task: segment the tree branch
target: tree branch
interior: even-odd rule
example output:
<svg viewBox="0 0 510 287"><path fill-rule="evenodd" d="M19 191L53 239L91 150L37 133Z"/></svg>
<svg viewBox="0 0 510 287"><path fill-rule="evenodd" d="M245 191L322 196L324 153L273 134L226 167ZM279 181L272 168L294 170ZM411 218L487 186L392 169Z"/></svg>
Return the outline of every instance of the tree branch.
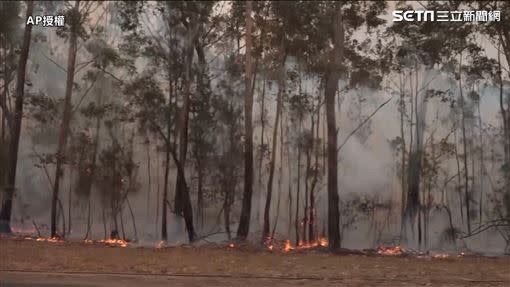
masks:
<svg viewBox="0 0 510 287"><path fill-rule="evenodd" d="M384 102L377 108L364 120L353 130L352 130L344 140L341 145L337 148L337 152L340 151L350 138L351 137L366 123L383 107L389 102L392 100L393 96L392 97Z"/></svg>

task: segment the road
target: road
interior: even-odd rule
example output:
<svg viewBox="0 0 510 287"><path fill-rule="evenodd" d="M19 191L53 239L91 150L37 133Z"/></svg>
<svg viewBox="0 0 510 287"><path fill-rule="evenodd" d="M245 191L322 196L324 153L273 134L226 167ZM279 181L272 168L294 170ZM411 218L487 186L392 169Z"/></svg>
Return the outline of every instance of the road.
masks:
<svg viewBox="0 0 510 287"><path fill-rule="evenodd" d="M238 276L233 277L222 275L205 275L201 276L185 275L152 275L101 273L45 272L16 271L0 271L0 286L5 287L95 287L101 286L116 287L158 287L162 286L189 287L207 286L216 287L244 287L267 286L275 287L298 286L314 287L335 286L507 286L505 282L489 281L472 281L468 280L460 282L448 280L435 282L423 282L419 284L405 280L389 280L382 278L380 280L350 279L323 280L315 278L303 279L292 277L268 277Z"/></svg>
<svg viewBox="0 0 510 287"><path fill-rule="evenodd" d="M341 286L334 282L314 279L279 278L257 277L232 277L220 275L193 276L183 275L149 275L127 274L114 274L80 273L36 272L16 271L0 271L0 286L5 287L48 287L52 286L59 287L96 287L100 286L119 287L146 287L173 286L177 287L204 286L221 287L240 286L244 287L253 286L270 286L274 287L293 286L319 286L324 287L324 283L328 282L327 286Z"/></svg>

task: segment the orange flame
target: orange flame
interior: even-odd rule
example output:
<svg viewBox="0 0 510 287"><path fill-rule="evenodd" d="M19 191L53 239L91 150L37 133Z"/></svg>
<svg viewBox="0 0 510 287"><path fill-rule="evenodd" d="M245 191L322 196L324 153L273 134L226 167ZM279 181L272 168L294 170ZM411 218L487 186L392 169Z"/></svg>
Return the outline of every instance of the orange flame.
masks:
<svg viewBox="0 0 510 287"><path fill-rule="evenodd" d="M400 255L403 253L403 249L399 246L388 246L390 247L383 246L379 246L377 249L377 253L383 255Z"/></svg>
<svg viewBox="0 0 510 287"><path fill-rule="evenodd" d="M235 247L234 243L230 243L229 246L230 248L234 248Z"/></svg>
<svg viewBox="0 0 510 287"><path fill-rule="evenodd" d="M160 241L156 244L156 248L159 249L164 248L166 246L166 242L162 240Z"/></svg>
<svg viewBox="0 0 510 287"><path fill-rule="evenodd" d="M290 240L286 240L284 244L284 249L282 249L286 252L290 251L294 249L295 248L291 245Z"/></svg>
<svg viewBox="0 0 510 287"><path fill-rule="evenodd" d="M38 237L36 240L36 241L41 242L49 242L53 243L64 242L63 240L58 237L51 237L47 238L43 237Z"/></svg>
<svg viewBox="0 0 510 287"><path fill-rule="evenodd" d="M119 239L109 239L105 240L101 240L98 242L113 246L126 247L128 246L128 243L126 241Z"/></svg>
<svg viewBox="0 0 510 287"><path fill-rule="evenodd" d="M316 241L314 240L309 242L305 242L301 240L298 242L297 246L293 246L290 240L285 240L282 244L278 242L275 243L275 239L269 237L264 241L264 245L270 250L280 249L285 252L288 252L293 250L308 249L319 247L327 247L328 245L328 241L325 237L321 237Z"/></svg>

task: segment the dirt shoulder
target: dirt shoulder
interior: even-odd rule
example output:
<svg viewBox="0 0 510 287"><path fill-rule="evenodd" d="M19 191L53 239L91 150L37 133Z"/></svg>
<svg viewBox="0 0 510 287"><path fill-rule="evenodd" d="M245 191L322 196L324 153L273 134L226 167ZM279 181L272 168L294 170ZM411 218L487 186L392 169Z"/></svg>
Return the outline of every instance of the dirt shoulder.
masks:
<svg viewBox="0 0 510 287"><path fill-rule="evenodd" d="M226 247L178 247L158 249L150 248L125 248L77 243L57 243L4 239L0 239L0 270L67 272L113 273L152 274L217 276L255 278L272 278L289 277L313 280L356 280L361 279L372 282L385 282L392 281L398 285L413 283L421 285L450 285L454 286L473 285L510 286L510 257L489 258L485 257L456 257L440 259L423 259L411 257L372 256L360 255L334 255L322 252L286 253L263 251L249 251Z"/></svg>

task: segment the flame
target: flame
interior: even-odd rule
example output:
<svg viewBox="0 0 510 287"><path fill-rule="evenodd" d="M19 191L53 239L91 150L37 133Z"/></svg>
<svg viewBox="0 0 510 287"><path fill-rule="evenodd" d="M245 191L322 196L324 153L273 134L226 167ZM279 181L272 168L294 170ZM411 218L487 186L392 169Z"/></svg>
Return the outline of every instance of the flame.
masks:
<svg viewBox="0 0 510 287"><path fill-rule="evenodd" d="M379 246L377 249L377 253L383 255L400 255L402 254L404 250L399 246Z"/></svg>
<svg viewBox="0 0 510 287"><path fill-rule="evenodd" d="M281 250L285 252L288 252L293 250L308 249L320 247L328 247L328 241L325 237L320 237L317 241L313 240L309 242L305 242L301 240L298 242L297 246L293 246L290 240L286 240L282 242L279 242L270 237L269 237L264 240L264 245L271 251L276 249Z"/></svg>
<svg viewBox="0 0 510 287"><path fill-rule="evenodd" d="M90 244L94 243L93 240L87 239L83 241L85 242L83 243Z"/></svg>
<svg viewBox="0 0 510 287"><path fill-rule="evenodd" d="M166 242L162 240L160 241L156 244L156 248L159 249L164 248L166 246Z"/></svg>
<svg viewBox="0 0 510 287"><path fill-rule="evenodd" d="M433 253L432 258L446 258L450 257L450 255L445 253L436 253L438 254L434 254Z"/></svg>
<svg viewBox="0 0 510 287"><path fill-rule="evenodd" d="M290 251L294 249L295 248L291 245L290 240L286 240L284 244L284 249L282 249L286 252Z"/></svg>
<svg viewBox="0 0 510 287"><path fill-rule="evenodd" d="M113 246L126 247L128 246L128 243L126 241L119 239L109 239L105 240L102 240L98 241L98 242Z"/></svg>
<svg viewBox="0 0 510 287"><path fill-rule="evenodd" d="M230 243L229 246L230 248L234 248L235 247L234 243Z"/></svg>
<svg viewBox="0 0 510 287"><path fill-rule="evenodd" d="M47 238L43 237L40 237L36 238L36 241L41 242L49 242L54 243L63 242L63 240L58 237L51 237Z"/></svg>
<svg viewBox="0 0 510 287"><path fill-rule="evenodd" d="M329 244L327 239L325 238L319 238L319 245L323 247L328 247Z"/></svg>

